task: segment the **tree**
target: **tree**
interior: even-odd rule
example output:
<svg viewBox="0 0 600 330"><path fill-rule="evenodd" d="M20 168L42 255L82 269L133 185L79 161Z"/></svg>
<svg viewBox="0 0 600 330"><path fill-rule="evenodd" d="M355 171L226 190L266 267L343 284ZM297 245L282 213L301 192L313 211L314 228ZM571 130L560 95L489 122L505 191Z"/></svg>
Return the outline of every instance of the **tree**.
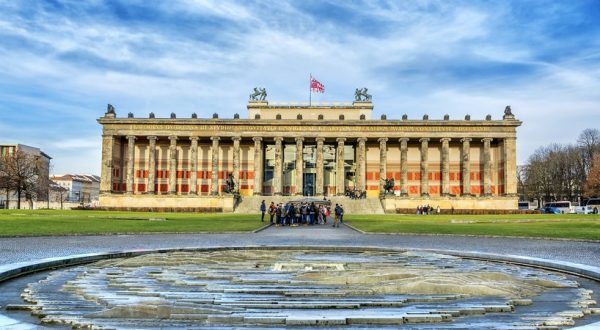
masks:
<svg viewBox="0 0 600 330"><path fill-rule="evenodd" d="M3 181L6 184L7 198L10 191L15 191L17 194L17 208L21 209L21 200L24 195L28 201L32 201L37 195L39 188L40 177L45 177L39 174L42 172L42 164L39 156L32 155L18 150L17 152L2 157L2 164L0 167L2 173Z"/></svg>
<svg viewBox="0 0 600 330"><path fill-rule="evenodd" d="M595 197L600 196L600 153L595 158L592 166L588 174L587 179L585 186L585 192L586 196L591 197Z"/></svg>
<svg viewBox="0 0 600 330"><path fill-rule="evenodd" d="M61 209L63 209L63 203L68 195L68 190L65 188L52 181L50 181L49 192L48 200L49 200L51 199L51 195L54 196L53 200L60 202Z"/></svg>

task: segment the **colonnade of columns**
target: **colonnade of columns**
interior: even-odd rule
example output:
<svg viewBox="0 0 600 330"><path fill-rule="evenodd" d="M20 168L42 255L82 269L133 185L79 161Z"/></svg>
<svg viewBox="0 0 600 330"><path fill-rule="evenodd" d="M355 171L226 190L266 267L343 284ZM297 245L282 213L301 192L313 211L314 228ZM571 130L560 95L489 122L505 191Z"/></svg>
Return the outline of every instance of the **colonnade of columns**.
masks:
<svg viewBox="0 0 600 330"><path fill-rule="evenodd" d="M516 193L516 175L511 169L516 169L515 153L516 145L516 138L504 138L501 149L503 156L505 194L511 195ZM113 147L115 136L103 135L103 158L101 192L112 192ZM254 145L254 194L261 195L264 179L264 154L262 137L253 137ZM469 196L471 192L470 170L471 166L470 151L472 138L462 138L461 143L461 175L462 195ZM491 138L483 138L481 141L483 145L482 173L483 195L492 195L492 183ZM366 191L366 137L356 138L357 154L355 172L357 190ZM274 137L275 147L275 156L272 194L278 195L283 193L283 137ZM451 138L441 138L441 195L450 195L450 146ZM427 196L429 192L429 164L428 155L430 138L420 138L420 195ZM183 137L169 136L168 171L168 194L176 194L177 170L177 141ZM344 149L347 138L336 138L336 192L341 195L345 192ZM400 196L408 196L408 146L409 138L404 137L397 140L400 146ZM135 142L139 137L127 135L126 193L133 193L134 177ZM210 194L218 195L219 145L221 137L216 136L209 138L212 142L211 149L212 156ZM325 138L316 137L316 195L323 195L324 172L323 163L324 157L323 153ZM149 143L148 184L146 193L155 193L156 151L157 136L146 136ZM191 150L190 177L192 183L188 193L197 194L198 150L199 137L193 136L188 138L191 142ZM239 184L240 160L240 148L241 136L231 137L233 146L233 175L235 182ZM387 150L388 138L379 138L380 162L380 178L387 178ZM304 163L302 152L305 139L298 136L295 140L297 150L295 160L296 169L303 169ZM296 185L296 194L303 194L303 170L297 170L295 175ZM384 192L383 180L380 180L379 191Z"/></svg>

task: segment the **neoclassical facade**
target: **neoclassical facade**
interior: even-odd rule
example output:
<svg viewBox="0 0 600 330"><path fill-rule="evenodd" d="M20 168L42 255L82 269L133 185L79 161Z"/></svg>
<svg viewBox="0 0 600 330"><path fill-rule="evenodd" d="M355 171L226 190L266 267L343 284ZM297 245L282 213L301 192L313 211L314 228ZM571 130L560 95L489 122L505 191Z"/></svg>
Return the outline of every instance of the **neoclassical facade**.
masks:
<svg viewBox="0 0 600 330"><path fill-rule="evenodd" d="M373 106L371 102L316 104L270 103L266 101L250 101L247 106L248 119L240 119L237 113L233 119L211 118L177 118L174 113L168 118L135 118L131 113L125 118L118 118L112 106L98 121L103 127L102 160L100 205L107 208L120 209L171 209L233 211L234 196L225 192L227 179L231 176L240 195L285 195L328 196L343 195L348 190L365 191L367 198L381 198L386 212L428 204L457 209L516 209L516 128L521 125L508 108L501 120L471 120L469 116L462 120L450 120L448 116L438 120L431 120L426 116L419 120L409 119L405 115L400 119L372 119ZM393 193L384 194L385 179L394 180Z"/></svg>

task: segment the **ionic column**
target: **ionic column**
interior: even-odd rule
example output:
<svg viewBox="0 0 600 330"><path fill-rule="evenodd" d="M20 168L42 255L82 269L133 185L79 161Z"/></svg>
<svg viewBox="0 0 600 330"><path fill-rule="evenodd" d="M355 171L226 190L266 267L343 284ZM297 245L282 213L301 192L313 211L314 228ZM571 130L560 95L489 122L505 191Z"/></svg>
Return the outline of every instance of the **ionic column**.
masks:
<svg viewBox="0 0 600 330"><path fill-rule="evenodd" d="M169 187L168 194L176 194L177 192L176 186L177 180L177 143L176 145L177 140L177 136L169 136L170 143L169 152Z"/></svg>
<svg viewBox="0 0 600 330"><path fill-rule="evenodd" d="M355 175L357 179L356 178L356 183L357 189L361 192L365 191L366 186L366 148L365 144L367 140L367 138L362 137L357 139L358 145L358 156L357 167Z"/></svg>
<svg viewBox="0 0 600 330"><path fill-rule="evenodd" d="M273 184L272 191L274 195L282 195L282 175L283 153L283 149L282 145L283 137L274 137L275 145L275 149L274 154L275 160L274 165Z"/></svg>
<svg viewBox="0 0 600 330"><path fill-rule="evenodd" d="M380 176L379 185L380 191L379 191L381 195L385 194L385 181L384 181L387 177L387 147L386 143L388 139L386 138L379 138L378 140L380 144Z"/></svg>
<svg viewBox="0 0 600 330"><path fill-rule="evenodd" d="M197 194L197 183L198 161L198 143L199 137L192 136L194 137L190 137L191 143L191 164L190 169L191 173L190 178L190 194Z"/></svg>
<svg viewBox="0 0 600 330"><path fill-rule="evenodd" d="M420 165L421 177L421 195L424 196L430 195L429 194L428 167L428 144L429 138L422 138L419 140L421 143L421 161Z"/></svg>
<svg viewBox="0 0 600 330"><path fill-rule="evenodd" d="M461 174L462 176L463 196L471 196L470 168L470 144L471 138L464 138L460 141L463 143L462 150L461 166L462 168Z"/></svg>
<svg viewBox="0 0 600 330"><path fill-rule="evenodd" d="M100 193L108 193L112 192L112 186L113 164L113 157L114 135L102 135L102 165L101 172Z"/></svg>
<svg viewBox="0 0 600 330"><path fill-rule="evenodd" d="M324 157L323 152L323 144L325 139L321 137L316 138L317 145L316 150L317 154L316 155L316 189L315 196L322 196L324 192L323 188L324 180L323 161Z"/></svg>
<svg viewBox="0 0 600 330"><path fill-rule="evenodd" d="M148 136L147 138L149 142L149 152L148 150L149 155L148 174L148 179L146 192L154 194L155 190L155 184L156 162L156 146L157 136Z"/></svg>
<svg viewBox="0 0 600 330"><path fill-rule="evenodd" d="M407 184L408 181L407 176L408 169L407 162L407 154L408 148L407 143L408 145L409 138L399 138L400 145L401 161L400 167L401 175L400 179L401 191L401 195L405 196L408 195Z"/></svg>
<svg viewBox="0 0 600 330"><path fill-rule="evenodd" d="M345 179L344 156L344 144L345 138L336 138L337 143L336 158L336 195L345 195Z"/></svg>
<svg viewBox="0 0 600 330"><path fill-rule="evenodd" d="M130 194L133 193L134 177L134 156L135 142L136 136L127 136L128 144L128 149L127 168L126 189L126 193Z"/></svg>
<svg viewBox="0 0 600 330"><path fill-rule="evenodd" d="M219 156L218 158L219 152L219 143L220 137L211 137L212 145L211 152L212 150L212 158L211 181L211 195L218 195L218 166Z"/></svg>
<svg viewBox="0 0 600 330"><path fill-rule="evenodd" d="M484 195L488 196L492 194L492 188L491 165L491 156L490 145L493 138L482 138L483 145L484 163L483 175Z"/></svg>
<svg viewBox="0 0 600 330"><path fill-rule="evenodd" d="M504 138L504 194L507 196L515 196L517 193L517 176L516 169L517 171L516 158L516 138L512 137Z"/></svg>
<svg viewBox="0 0 600 330"><path fill-rule="evenodd" d="M442 196L446 196L450 194L449 171L450 173L449 154L449 146L450 138L443 138L439 141L442 143L442 154L441 152L442 167L441 171L442 177L442 190L441 192Z"/></svg>
<svg viewBox="0 0 600 330"><path fill-rule="evenodd" d="M262 164L263 162L262 137L253 137L254 145L254 182L253 195L262 195L262 191L263 179L262 181L263 173L263 168Z"/></svg>
<svg viewBox="0 0 600 330"><path fill-rule="evenodd" d="M233 143L233 176L235 184L236 188L237 186L237 191L239 192L240 185L239 184L240 180L239 176L240 168L240 143L241 137L232 137Z"/></svg>
<svg viewBox="0 0 600 330"><path fill-rule="evenodd" d="M303 164L304 166L303 157L303 142L304 138L300 137L295 138L296 144L295 171L296 169L296 195L303 195Z"/></svg>

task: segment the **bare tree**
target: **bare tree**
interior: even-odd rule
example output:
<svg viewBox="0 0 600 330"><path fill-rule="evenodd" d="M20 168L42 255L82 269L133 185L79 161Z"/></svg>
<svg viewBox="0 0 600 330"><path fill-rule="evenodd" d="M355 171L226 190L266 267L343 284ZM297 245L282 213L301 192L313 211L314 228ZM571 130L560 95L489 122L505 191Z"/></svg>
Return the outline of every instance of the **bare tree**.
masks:
<svg viewBox="0 0 600 330"><path fill-rule="evenodd" d="M10 155L3 157L2 171L7 178L8 186L7 191L15 191L17 194L17 208L21 209L21 200L24 195L30 204L35 197L36 199L39 188L40 177L45 176L39 174L42 170L42 165L39 156L35 156L21 151L20 150Z"/></svg>
<svg viewBox="0 0 600 330"><path fill-rule="evenodd" d="M66 199L68 195L68 189L65 188L59 185L52 181L50 181L49 192L48 199L50 200L51 198L56 201L60 202L60 206L62 210L63 208L63 203Z"/></svg>

